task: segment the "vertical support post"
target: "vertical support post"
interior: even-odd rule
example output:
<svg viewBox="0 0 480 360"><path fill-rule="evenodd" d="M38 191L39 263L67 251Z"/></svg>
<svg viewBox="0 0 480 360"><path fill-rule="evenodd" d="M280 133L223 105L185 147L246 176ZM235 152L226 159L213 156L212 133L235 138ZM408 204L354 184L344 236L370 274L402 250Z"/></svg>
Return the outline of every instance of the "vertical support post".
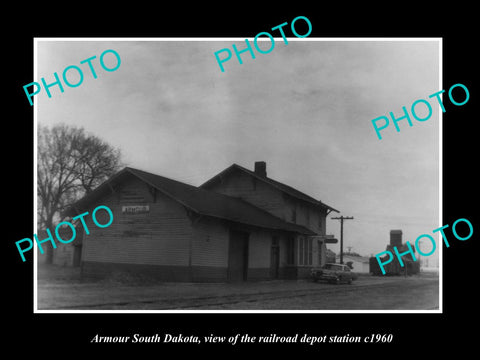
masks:
<svg viewBox="0 0 480 360"><path fill-rule="evenodd" d="M330 219L339 219L340 221L341 228L340 247L340 264L343 264L343 224L344 220L353 219L355 218L351 217L344 217L343 215L339 217L333 217Z"/></svg>

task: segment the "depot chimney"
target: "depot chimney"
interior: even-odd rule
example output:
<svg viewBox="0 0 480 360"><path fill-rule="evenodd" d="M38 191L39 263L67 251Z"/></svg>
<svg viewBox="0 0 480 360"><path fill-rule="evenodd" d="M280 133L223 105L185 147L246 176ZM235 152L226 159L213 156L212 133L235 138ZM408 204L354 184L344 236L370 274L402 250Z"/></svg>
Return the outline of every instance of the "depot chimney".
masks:
<svg viewBox="0 0 480 360"><path fill-rule="evenodd" d="M254 173L262 177L266 177L267 176L266 169L266 162L264 161L257 161L256 163L255 161Z"/></svg>

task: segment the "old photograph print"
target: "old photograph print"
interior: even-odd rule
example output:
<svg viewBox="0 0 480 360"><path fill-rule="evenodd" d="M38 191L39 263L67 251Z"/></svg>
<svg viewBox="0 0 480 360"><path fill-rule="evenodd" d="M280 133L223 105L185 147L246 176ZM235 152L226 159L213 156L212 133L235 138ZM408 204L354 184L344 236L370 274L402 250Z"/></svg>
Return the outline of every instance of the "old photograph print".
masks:
<svg viewBox="0 0 480 360"><path fill-rule="evenodd" d="M441 39L289 38L288 45L280 36L269 53L259 52L251 39L208 39L36 39L35 77L42 88L33 98L36 130L36 233L41 244L34 247L36 312L75 311L117 311L142 310L151 312L218 311L394 312L399 311L441 312L440 280L442 276L441 239L431 231L441 226L440 136L442 111L437 100L428 96L441 90ZM375 255L396 248L405 253L420 234L431 234L437 241L436 252L426 257L415 250L385 265L383 275ZM379 122L381 140L371 120L384 116L390 123ZM412 115L412 104L419 99L427 100L415 107L416 117L429 119L420 122ZM269 37L257 40L262 49L272 46ZM226 48L220 59L232 56L220 65L214 53ZM424 240L419 246L427 254L433 245Z"/></svg>

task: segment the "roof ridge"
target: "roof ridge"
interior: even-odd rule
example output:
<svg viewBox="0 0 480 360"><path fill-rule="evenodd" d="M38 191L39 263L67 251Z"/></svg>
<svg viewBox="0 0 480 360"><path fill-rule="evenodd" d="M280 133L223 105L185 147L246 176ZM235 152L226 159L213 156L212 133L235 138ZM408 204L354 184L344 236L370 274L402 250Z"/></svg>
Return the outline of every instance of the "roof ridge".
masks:
<svg viewBox="0 0 480 360"><path fill-rule="evenodd" d="M73 215L93 202L116 191L114 185L121 184L130 176L134 177L158 190L163 194L185 207L199 214L254 226L311 235L317 233L301 225L290 223L243 199L216 192L146 171L130 167L125 167L88 194L77 201L69 207L68 213Z"/></svg>
<svg viewBox="0 0 480 360"><path fill-rule="evenodd" d="M186 184L180 181L172 179L160 175L137 169L131 168L128 170L134 170L129 172L138 177L143 181L144 181L178 202L196 212L203 215L225 219L236 220L227 217L210 212L211 211L200 210L180 199L174 194L173 194L168 190L153 183L137 172L147 174L147 176L151 176L162 179L163 181L167 180L182 185L180 186L191 188L191 190L206 194L210 197L229 202L236 202L252 208L270 218L285 224L290 227L294 227L298 230L302 230L303 233L315 233L315 232L301 225L292 223L282 219L267 211L241 198L228 195L192 185ZM262 226L261 224L257 223L256 226ZM276 226L276 228L281 229L281 227ZM256 225L251 223L250 223L250 225Z"/></svg>
<svg viewBox="0 0 480 360"><path fill-rule="evenodd" d="M260 178L261 179L266 179L275 183L279 184L297 192L301 193L301 194L306 196L318 202L320 202L320 201L301 191L291 186L274 179L267 176L264 177L260 176L253 171L250 170L242 167L245 171L246 170L253 175Z"/></svg>
<svg viewBox="0 0 480 360"><path fill-rule="evenodd" d="M275 187L281 191L289 193L287 192L289 191L294 193L290 195L305 201L331 209L332 211L339 212L339 211L317 199L316 199L305 193L293 187L271 178L267 176L264 177L257 174L255 172L235 163L234 163L222 171L199 186L202 187L206 185L218 176L228 171L232 168L235 167L251 175L258 179L270 184ZM302 198L298 194L306 198Z"/></svg>
<svg viewBox="0 0 480 360"><path fill-rule="evenodd" d="M294 226L303 228L312 232L314 232L314 231L302 225L290 222L279 217L271 213L266 210L256 206L256 205L250 203L242 198L240 198L229 196L231 198L236 199L248 205L253 206L258 209L262 212L285 223Z"/></svg>

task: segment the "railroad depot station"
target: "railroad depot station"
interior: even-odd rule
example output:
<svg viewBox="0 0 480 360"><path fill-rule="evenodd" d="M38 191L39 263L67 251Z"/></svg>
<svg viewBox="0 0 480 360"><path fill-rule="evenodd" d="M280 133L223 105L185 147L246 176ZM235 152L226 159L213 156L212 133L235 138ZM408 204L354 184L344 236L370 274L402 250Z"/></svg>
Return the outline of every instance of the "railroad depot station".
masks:
<svg viewBox="0 0 480 360"><path fill-rule="evenodd" d="M60 246L54 250L54 263L65 265L81 266L81 275L87 277L103 277L115 272L141 274L163 281L213 281L217 282L276 279L296 279L310 277L310 267L324 265L327 260L327 244L337 242L332 235L326 235L326 218L329 213L337 210L291 187L267 177L265 161L255 162L254 172L234 163L198 187L129 167L123 169L70 207L66 214L73 217L102 205L108 206L113 214L113 223L104 229L93 225L91 217L85 219L90 233L86 235L81 229L82 224L77 224L77 238L72 243Z"/></svg>

